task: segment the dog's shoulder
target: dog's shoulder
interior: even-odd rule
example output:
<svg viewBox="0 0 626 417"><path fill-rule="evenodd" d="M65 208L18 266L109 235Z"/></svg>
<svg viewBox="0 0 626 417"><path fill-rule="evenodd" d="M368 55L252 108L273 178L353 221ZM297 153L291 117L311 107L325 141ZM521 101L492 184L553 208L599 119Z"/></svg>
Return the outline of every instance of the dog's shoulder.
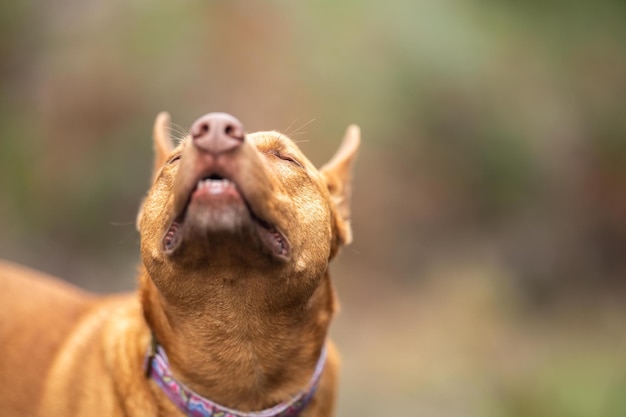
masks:
<svg viewBox="0 0 626 417"><path fill-rule="evenodd" d="M39 395L46 371L67 336L80 318L91 307L94 297L83 291L50 276L31 269L1 260L0 265L0 340L4 340L0 362L0 385L4 387L5 409L11 410L12 404L31 404ZM29 414L19 407L22 415Z"/></svg>

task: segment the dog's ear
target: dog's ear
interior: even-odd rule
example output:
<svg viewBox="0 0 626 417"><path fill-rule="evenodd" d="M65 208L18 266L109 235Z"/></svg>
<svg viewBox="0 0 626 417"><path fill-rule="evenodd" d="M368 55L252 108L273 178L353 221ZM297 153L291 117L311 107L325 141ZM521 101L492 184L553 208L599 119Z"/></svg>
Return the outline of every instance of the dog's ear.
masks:
<svg viewBox="0 0 626 417"><path fill-rule="evenodd" d="M320 170L324 177L338 216L337 223L337 229L339 237L341 243L348 244L352 242L352 233L350 223L350 212L352 181L352 172L355 159L360 143L360 128L355 125L350 125L347 129L342 143L337 151L330 161L325 165Z"/></svg>
<svg viewBox="0 0 626 417"><path fill-rule="evenodd" d="M173 141L169 133L170 129L170 115L166 112L162 112L157 115L153 129L153 137L154 159L152 174L152 181L154 181L159 171L166 161L170 153L173 151L174 147ZM138 231L141 218L143 214L143 209L144 201L142 201L137 216L136 223L136 227Z"/></svg>
<svg viewBox="0 0 626 417"><path fill-rule="evenodd" d="M154 180L158 172L163 165L174 148L174 144L170 134L170 115L166 112L162 112L157 115L154 125L153 133L154 161L152 179Z"/></svg>

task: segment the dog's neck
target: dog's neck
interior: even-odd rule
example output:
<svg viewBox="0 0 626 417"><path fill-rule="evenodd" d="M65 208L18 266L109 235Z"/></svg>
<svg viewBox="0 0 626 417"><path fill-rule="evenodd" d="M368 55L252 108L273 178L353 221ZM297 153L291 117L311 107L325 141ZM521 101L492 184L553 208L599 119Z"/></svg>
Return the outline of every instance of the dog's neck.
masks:
<svg viewBox="0 0 626 417"><path fill-rule="evenodd" d="M284 305L279 308L270 308L263 302L264 294L260 293L241 294L229 284L215 285L209 293L204 296L204 302L182 308L165 300L153 283L145 270L141 276L142 302L147 322L168 355L173 372L180 381L199 394L216 402L243 411L252 411L266 408L286 400L304 388L313 373L325 340L335 301L332 287L327 272L322 279L322 283L308 299Z"/></svg>
<svg viewBox="0 0 626 417"><path fill-rule="evenodd" d="M317 390L322 372L325 366L327 350L325 345L314 372L306 387L288 401L284 401L270 408L252 412L244 412L226 407L197 394L176 380L176 376L172 375L166 353L153 336L151 345L147 352L144 367L147 377L152 378L170 400L182 411L191 416L213 416L220 415L236 417L294 417L299 415L307 406L315 394Z"/></svg>

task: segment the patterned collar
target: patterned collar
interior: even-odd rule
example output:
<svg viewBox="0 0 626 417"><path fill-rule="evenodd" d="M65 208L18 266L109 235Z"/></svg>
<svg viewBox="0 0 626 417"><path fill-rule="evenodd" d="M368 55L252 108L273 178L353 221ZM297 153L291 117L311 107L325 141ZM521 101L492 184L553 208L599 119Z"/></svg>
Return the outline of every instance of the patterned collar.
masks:
<svg viewBox="0 0 626 417"><path fill-rule="evenodd" d="M154 337L146 355L144 366L147 378L151 376L168 397L189 417L294 417L299 415L309 403L316 391L326 360L326 346L323 347L313 375L305 389L301 390L297 395L286 401L265 410L253 412L244 412L233 410L215 403L194 392L183 384L175 380L171 372L168 359L164 350Z"/></svg>

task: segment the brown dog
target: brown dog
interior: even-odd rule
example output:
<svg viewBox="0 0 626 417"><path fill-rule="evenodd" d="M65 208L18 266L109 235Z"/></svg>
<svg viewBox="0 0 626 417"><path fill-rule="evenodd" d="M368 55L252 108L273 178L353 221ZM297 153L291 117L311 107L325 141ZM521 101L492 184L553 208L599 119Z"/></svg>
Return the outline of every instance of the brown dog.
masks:
<svg viewBox="0 0 626 417"><path fill-rule="evenodd" d="M139 294L97 297L36 272L8 264L0 264L0 416L227 416L232 415L331 416L334 410L338 357L326 333L337 304L327 267L341 245L351 242L349 215L351 167L360 141L358 127L349 126L343 144L330 162L318 172L290 139L274 131L244 135L242 124L229 114L211 113L194 122L190 135L175 148L168 134L169 116L163 112L157 118L154 131L155 160L153 182L138 217L142 259Z"/></svg>

